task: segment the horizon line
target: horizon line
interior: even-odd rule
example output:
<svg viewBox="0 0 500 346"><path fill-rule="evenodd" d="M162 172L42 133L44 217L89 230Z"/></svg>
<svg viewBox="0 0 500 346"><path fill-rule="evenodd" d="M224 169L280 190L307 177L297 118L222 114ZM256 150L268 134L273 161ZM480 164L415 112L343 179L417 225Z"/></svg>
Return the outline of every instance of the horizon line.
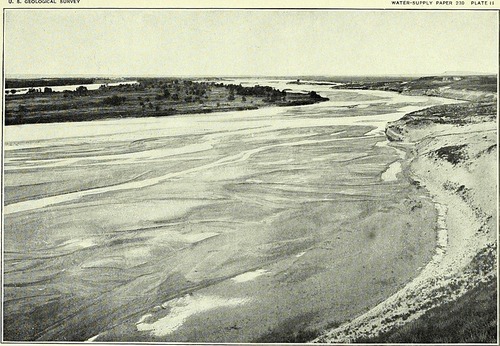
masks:
<svg viewBox="0 0 500 346"><path fill-rule="evenodd" d="M324 77L328 78L341 77L415 77L434 76L457 75L475 76L480 75L490 75L497 76L499 72L484 72L462 71L444 71L446 72L434 73L401 73L379 74L321 74L273 75L229 74L225 75L221 74L209 74L205 75L197 74L189 75L173 74L169 75L163 74L114 74L32 74L5 74L5 79L14 78L24 79L25 78L73 78L78 77L85 78L89 78L93 77L98 78L142 78L140 77L147 78L155 77L159 78L163 77L182 78L291 78Z"/></svg>

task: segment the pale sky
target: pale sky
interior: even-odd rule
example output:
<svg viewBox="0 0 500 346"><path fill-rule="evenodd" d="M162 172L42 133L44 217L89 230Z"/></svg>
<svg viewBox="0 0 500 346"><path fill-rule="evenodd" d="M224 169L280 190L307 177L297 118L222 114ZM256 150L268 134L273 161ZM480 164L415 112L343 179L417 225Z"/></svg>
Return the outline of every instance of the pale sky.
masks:
<svg viewBox="0 0 500 346"><path fill-rule="evenodd" d="M38 75L121 75L125 76L154 75L164 76L175 75L271 75L275 76L298 75L330 75L437 74L447 71L466 71L496 73L498 62L498 15L494 12L353 11L223 10L7 10L5 26L5 71L7 75L33 74Z"/></svg>

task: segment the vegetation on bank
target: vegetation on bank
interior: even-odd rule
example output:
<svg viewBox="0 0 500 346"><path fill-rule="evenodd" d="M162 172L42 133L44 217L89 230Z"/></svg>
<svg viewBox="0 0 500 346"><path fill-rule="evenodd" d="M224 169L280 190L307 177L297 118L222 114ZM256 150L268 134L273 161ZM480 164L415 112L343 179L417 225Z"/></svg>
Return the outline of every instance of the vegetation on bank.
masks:
<svg viewBox="0 0 500 346"><path fill-rule="evenodd" d="M440 159L445 160L449 162L455 166L459 163L464 162L468 158L466 153L463 149L468 145L464 144L462 145L454 145L442 147L438 149L433 153Z"/></svg>
<svg viewBox="0 0 500 346"><path fill-rule="evenodd" d="M196 82L191 80L166 78L144 78L139 80L137 84L123 84L116 86L108 86L104 84L97 90L88 90L83 84L74 91L55 92L49 87L22 95L6 94L5 125L33 123L80 121L121 117L135 117L168 116L178 114L207 113L219 111L225 111L255 109L265 106L290 106L311 104L328 100L313 92L307 94L287 92L264 86L245 87L241 85L217 83L213 82Z"/></svg>
<svg viewBox="0 0 500 346"><path fill-rule="evenodd" d="M408 323L399 328L373 338L365 338L356 340L357 343L460 343L497 343L497 288L495 280L480 284L455 301L443 304L430 310L418 319Z"/></svg>

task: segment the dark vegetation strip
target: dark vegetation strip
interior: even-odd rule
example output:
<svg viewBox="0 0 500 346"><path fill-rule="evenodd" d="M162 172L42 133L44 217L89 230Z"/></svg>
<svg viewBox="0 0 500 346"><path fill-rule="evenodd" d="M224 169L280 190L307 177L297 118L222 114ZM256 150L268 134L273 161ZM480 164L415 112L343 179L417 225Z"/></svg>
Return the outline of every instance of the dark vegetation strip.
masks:
<svg viewBox="0 0 500 346"><path fill-rule="evenodd" d="M396 329L372 338L362 338L355 341L357 343L453 343L497 343L497 288L495 280L486 283L482 282L475 288L456 300L432 309L416 320Z"/></svg>

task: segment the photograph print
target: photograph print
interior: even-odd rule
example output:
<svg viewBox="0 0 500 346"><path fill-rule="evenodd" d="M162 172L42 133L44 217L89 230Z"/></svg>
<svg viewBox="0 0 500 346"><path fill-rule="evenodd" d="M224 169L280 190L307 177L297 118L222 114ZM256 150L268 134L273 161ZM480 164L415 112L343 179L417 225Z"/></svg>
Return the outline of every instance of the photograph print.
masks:
<svg viewBox="0 0 500 346"><path fill-rule="evenodd" d="M160 8L87 8L65 5L13 5L3 10L2 318L4 343L32 342L165 343L393 343L497 343L498 135L497 127L498 17L497 10L439 10L355 8Z"/></svg>

